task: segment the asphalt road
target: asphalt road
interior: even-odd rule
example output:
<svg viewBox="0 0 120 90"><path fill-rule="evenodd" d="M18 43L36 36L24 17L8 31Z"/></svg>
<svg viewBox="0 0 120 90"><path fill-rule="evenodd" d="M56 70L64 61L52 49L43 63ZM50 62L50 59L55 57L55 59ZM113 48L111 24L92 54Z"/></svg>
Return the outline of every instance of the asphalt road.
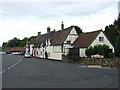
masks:
<svg viewBox="0 0 120 90"><path fill-rule="evenodd" d="M118 88L118 70L116 69L111 69L93 68L81 67L81 65L77 64L73 64L55 61L47 60L43 59L29 58L25 58L21 56L16 55L3 55L3 70L1 70L5 72L1 72L2 74L2 87L5 88Z"/></svg>

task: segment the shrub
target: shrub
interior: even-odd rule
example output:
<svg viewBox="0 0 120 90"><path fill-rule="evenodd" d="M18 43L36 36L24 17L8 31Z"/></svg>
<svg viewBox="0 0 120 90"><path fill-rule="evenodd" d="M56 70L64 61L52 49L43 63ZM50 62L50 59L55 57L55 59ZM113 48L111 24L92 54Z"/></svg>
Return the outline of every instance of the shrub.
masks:
<svg viewBox="0 0 120 90"><path fill-rule="evenodd" d="M108 46L104 44L103 45L99 44L97 45L93 46L95 47L90 46L90 47L86 49L86 55L89 57L91 57L91 55L96 55L94 54L103 55L105 56L103 57L107 57L108 56L109 46Z"/></svg>
<svg viewBox="0 0 120 90"><path fill-rule="evenodd" d="M115 57L115 53L108 53L108 58L114 58Z"/></svg>
<svg viewBox="0 0 120 90"><path fill-rule="evenodd" d="M88 57L92 57L90 56L95 54L95 50L91 45L90 47L86 49L86 54Z"/></svg>

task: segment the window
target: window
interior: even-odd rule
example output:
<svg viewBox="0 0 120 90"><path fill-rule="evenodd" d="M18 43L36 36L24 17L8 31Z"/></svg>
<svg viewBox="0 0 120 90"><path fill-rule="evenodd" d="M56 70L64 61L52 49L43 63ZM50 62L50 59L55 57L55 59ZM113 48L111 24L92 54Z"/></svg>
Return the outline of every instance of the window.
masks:
<svg viewBox="0 0 120 90"><path fill-rule="evenodd" d="M67 41L67 44L71 44L71 41Z"/></svg>
<svg viewBox="0 0 120 90"><path fill-rule="evenodd" d="M104 41L104 37L99 37L99 42L103 42Z"/></svg>

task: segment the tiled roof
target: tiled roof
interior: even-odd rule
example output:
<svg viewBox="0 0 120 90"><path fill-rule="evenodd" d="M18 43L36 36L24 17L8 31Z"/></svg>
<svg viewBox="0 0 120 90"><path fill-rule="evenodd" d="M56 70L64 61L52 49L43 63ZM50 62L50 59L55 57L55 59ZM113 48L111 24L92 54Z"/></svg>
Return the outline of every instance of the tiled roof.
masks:
<svg viewBox="0 0 120 90"><path fill-rule="evenodd" d="M34 47L41 47L41 43L43 47L46 45L46 40L50 39L52 35L53 35L55 31L50 31L52 32L49 32L45 34L38 36L38 38L35 44L34 43Z"/></svg>
<svg viewBox="0 0 120 90"><path fill-rule="evenodd" d="M96 31L85 33L81 33L78 38L74 41L73 46L77 47L84 48L88 47L96 38L99 34L101 31L102 33L102 30L98 30Z"/></svg>
<svg viewBox="0 0 120 90"><path fill-rule="evenodd" d="M26 43L30 45L31 44L35 44L36 42L36 38L32 38L31 40Z"/></svg>
<svg viewBox="0 0 120 90"><path fill-rule="evenodd" d="M17 48L11 48L8 50L6 51L21 51L19 52L24 51L25 51L25 48L21 48L17 47L19 48L15 47Z"/></svg>
<svg viewBox="0 0 120 90"><path fill-rule="evenodd" d="M66 39L70 32L74 26L72 26L65 29L61 30L60 30L54 33L52 37L51 38L51 45L54 45L52 46L57 45L62 45Z"/></svg>

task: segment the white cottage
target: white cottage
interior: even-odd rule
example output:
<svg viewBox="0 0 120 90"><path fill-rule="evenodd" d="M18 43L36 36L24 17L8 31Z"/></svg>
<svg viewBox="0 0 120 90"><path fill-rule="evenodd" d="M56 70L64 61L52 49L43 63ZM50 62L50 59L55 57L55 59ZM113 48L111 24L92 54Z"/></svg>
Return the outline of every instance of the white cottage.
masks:
<svg viewBox="0 0 120 90"><path fill-rule="evenodd" d="M62 29L54 33L50 40L50 44L46 49L48 53L49 58L52 59L62 60L62 54L67 55L68 53L69 48L71 47L73 46L71 46L76 39L77 39L78 35L78 34L74 26L69 27L65 29L64 28L63 29L64 25L62 25Z"/></svg>
<svg viewBox="0 0 120 90"><path fill-rule="evenodd" d="M102 30L98 30L96 31L85 33L81 33L78 38L77 38L73 44L73 46L77 47L78 49L79 47L79 56L82 57L86 57L85 51L87 47L88 48L90 46L94 46L98 44L104 44L108 45L112 52L114 52L114 46L113 45L106 35Z"/></svg>
<svg viewBox="0 0 120 90"><path fill-rule="evenodd" d="M32 38L31 40L26 43L26 52L25 50L26 54L28 51L32 56L33 52L33 47L36 41L36 38Z"/></svg>
<svg viewBox="0 0 120 90"><path fill-rule="evenodd" d="M67 28L64 29L64 25L62 21L61 28L61 30L57 31L50 31L50 27L47 28L47 33L39 36L37 41L35 45L34 44L33 56L43 58L45 58L45 53L46 51L49 59L53 59L62 60L62 54L66 54L65 55L67 54L69 49L67 48L70 48L73 43L77 38L78 36L75 26L71 26Z"/></svg>

